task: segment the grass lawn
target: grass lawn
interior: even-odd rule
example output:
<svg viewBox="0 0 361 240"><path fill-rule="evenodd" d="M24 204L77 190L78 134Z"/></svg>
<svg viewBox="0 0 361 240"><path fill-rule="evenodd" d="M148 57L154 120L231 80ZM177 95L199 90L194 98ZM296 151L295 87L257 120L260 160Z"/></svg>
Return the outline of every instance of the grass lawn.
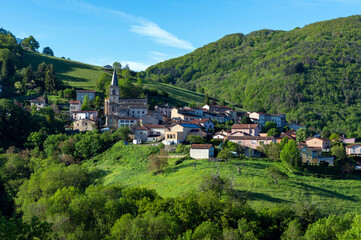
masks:
<svg viewBox="0 0 361 240"><path fill-rule="evenodd" d="M158 175L154 175L147 170L147 155L155 151L156 147L148 146L124 146L119 142L110 149L101 155L83 164L94 170L100 170L104 173L101 180L106 185L116 183L120 183L129 186L140 186L155 189L158 193L164 197L175 197L183 192L197 189L204 176L208 174L214 174L218 172L223 176L231 179L236 189L243 192L248 196L250 204L256 208L270 207L279 204L284 204L292 207L295 203L306 201L316 203L324 212L340 214L361 209L361 193L359 190L361 187L361 180L334 180L305 176L291 175L288 180L280 180L279 184L275 185L273 180L266 174L265 168L274 165L281 167L280 163L254 159L255 160L242 160L245 164L240 175L235 165L241 163L241 160L236 160L231 163L225 163L209 162L206 160L198 160L195 171L194 164L194 160L187 160L178 165L174 165L174 159L169 159L170 164L166 172Z"/></svg>

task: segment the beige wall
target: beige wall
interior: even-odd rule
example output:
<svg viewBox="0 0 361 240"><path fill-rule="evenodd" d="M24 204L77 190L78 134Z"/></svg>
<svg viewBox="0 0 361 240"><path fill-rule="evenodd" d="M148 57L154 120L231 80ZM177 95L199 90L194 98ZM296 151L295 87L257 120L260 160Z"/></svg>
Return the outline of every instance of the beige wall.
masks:
<svg viewBox="0 0 361 240"><path fill-rule="evenodd" d="M306 141L307 146L312 147L321 147L323 149L329 148L330 146L330 141L320 139L316 138L313 138Z"/></svg>
<svg viewBox="0 0 361 240"><path fill-rule="evenodd" d="M361 146L355 146L351 148L346 148L346 154L349 155L361 155Z"/></svg>
<svg viewBox="0 0 361 240"><path fill-rule="evenodd" d="M234 142L242 146L248 147L254 149L255 149L260 146L260 144L262 141L264 145L267 145L273 142L272 140L247 140L249 139L245 140L231 140L231 139L228 141Z"/></svg>
<svg viewBox="0 0 361 240"><path fill-rule="evenodd" d="M86 131L91 131L95 129L96 129L96 125L94 121L86 119L81 119L83 120L78 120L74 122L73 123L73 130Z"/></svg>
<svg viewBox="0 0 361 240"><path fill-rule="evenodd" d="M214 156L214 149L213 147L209 149L190 149L190 157L194 159L209 159L210 156Z"/></svg>
<svg viewBox="0 0 361 240"><path fill-rule="evenodd" d="M232 131L231 133L239 132L240 131L248 134L252 136L259 136L260 132L259 133L259 128L257 127L254 129L245 128L243 129L234 129L230 130Z"/></svg>

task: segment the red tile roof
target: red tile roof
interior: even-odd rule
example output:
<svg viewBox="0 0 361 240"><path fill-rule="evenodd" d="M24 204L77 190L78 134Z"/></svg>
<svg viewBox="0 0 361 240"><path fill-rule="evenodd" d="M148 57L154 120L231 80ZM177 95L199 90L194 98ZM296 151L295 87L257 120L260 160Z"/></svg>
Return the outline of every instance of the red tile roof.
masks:
<svg viewBox="0 0 361 240"><path fill-rule="evenodd" d="M192 121L190 122L195 124L199 123L204 123L211 120L207 119L195 119Z"/></svg>
<svg viewBox="0 0 361 240"><path fill-rule="evenodd" d="M210 144L193 144L189 147L192 149L209 149L214 145Z"/></svg>
<svg viewBox="0 0 361 240"><path fill-rule="evenodd" d="M81 104L81 101L77 100L72 100L68 102L71 104Z"/></svg>
<svg viewBox="0 0 361 240"><path fill-rule="evenodd" d="M257 124L234 124L232 127L232 129L254 129L259 125Z"/></svg>
<svg viewBox="0 0 361 240"><path fill-rule="evenodd" d="M351 148L355 146L361 146L361 144L357 143L349 145L347 145L346 148Z"/></svg>

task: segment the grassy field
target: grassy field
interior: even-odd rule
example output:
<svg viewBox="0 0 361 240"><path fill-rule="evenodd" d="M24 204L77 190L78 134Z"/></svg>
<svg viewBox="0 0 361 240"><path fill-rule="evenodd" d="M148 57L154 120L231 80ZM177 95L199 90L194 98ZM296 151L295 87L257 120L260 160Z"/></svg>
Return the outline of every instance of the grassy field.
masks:
<svg viewBox="0 0 361 240"><path fill-rule="evenodd" d="M45 55L28 51L25 51L23 55L23 66L27 66L31 63L35 72L38 65L43 62L47 64L53 64L58 78L64 81L64 83L76 88L95 90L95 82L100 76L102 72L101 67L86 64L78 62ZM169 93L169 98L160 99L174 106L181 105L187 105L193 101L203 103L204 95L184 89L170 85L147 80L143 80L144 84L147 88L154 88Z"/></svg>
<svg viewBox="0 0 361 240"><path fill-rule="evenodd" d="M205 160L198 160L195 171L194 164L194 160L187 160L178 165L174 165L174 159L169 158L170 164L165 173L158 175L154 175L147 170L147 156L152 152L156 151L156 147L148 146L125 146L121 143L117 143L110 149L101 155L83 164L94 170L101 171L103 175L101 179L105 185L116 183L120 183L129 186L140 186L155 189L158 193L164 197L171 197L179 195L183 192L197 189L204 176L217 173L232 180L235 188L243 192L248 196L250 204L255 208L266 207L271 207L277 204L284 204L291 207L300 202L311 202L316 204L326 213L334 213L339 214L351 211L359 211L361 208L361 193L359 190L361 187L361 181L357 180L335 180L305 176L291 175L288 180L282 180L276 185L272 179L267 175L265 169L270 166L275 165L280 167L280 163L270 162L258 159L248 160L242 160L245 164L240 175L235 165L242 163L241 160L235 160L231 163L225 164L226 163L209 162Z"/></svg>

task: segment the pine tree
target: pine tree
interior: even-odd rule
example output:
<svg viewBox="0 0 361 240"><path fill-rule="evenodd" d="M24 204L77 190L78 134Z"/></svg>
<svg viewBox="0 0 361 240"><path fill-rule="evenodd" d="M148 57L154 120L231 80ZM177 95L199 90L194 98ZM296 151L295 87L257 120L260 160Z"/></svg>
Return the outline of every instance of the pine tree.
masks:
<svg viewBox="0 0 361 240"><path fill-rule="evenodd" d="M204 99L204 103L205 105L209 105L210 102L209 99L208 93L206 93Z"/></svg>

